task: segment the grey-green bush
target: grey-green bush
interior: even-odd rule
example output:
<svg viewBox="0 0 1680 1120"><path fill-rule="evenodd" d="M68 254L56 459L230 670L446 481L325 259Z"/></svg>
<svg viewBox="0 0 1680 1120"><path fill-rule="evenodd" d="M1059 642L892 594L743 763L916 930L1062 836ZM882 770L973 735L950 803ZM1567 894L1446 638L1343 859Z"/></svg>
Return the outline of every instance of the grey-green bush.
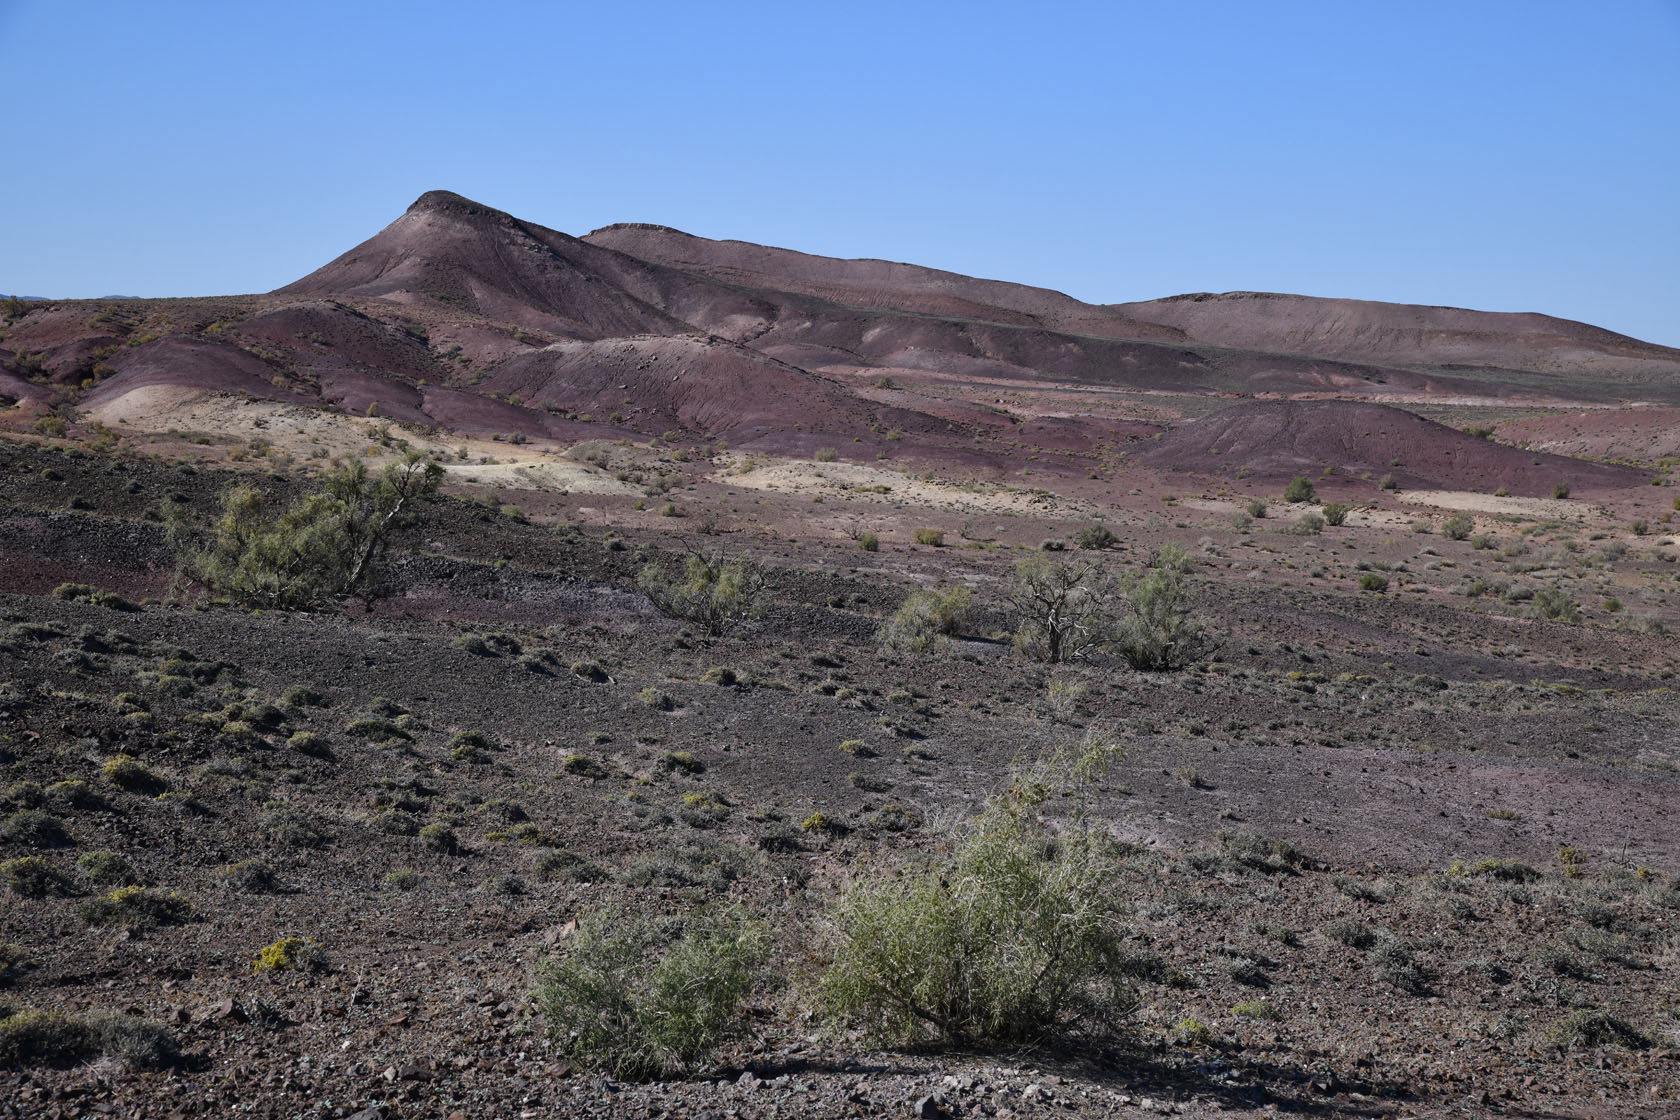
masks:
<svg viewBox="0 0 1680 1120"><path fill-rule="evenodd" d="M884 647L903 651L920 652L925 651L946 637L960 632L968 623L973 597L964 586L913 591L894 614L877 629L877 641Z"/></svg>
<svg viewBox="0 0 1680 1120"><path fill-rule="evenodd" d="M762 929L734 914L684 919L673 928L636 912L602 910L587 917L571 937L564 955L542 963L533 1001L549 1023L549 1033L565 1051L624 1079L646 1079L688 1072L704 1061L720 1039L740 1023L739 1007L751 993L767 951Z"/></svg>
<svg viewBox="0 0 1680 1120"><path fill-rule="evenodd" d="M749 560L732 560L691 552L686 557L682 575L671 576L658 563L644 567L638 577L638 585L654 606L664 614L699 626L710 636L722 636L758 614L760 609L759 600L765 590L765 577L758 567Z"/></svg>

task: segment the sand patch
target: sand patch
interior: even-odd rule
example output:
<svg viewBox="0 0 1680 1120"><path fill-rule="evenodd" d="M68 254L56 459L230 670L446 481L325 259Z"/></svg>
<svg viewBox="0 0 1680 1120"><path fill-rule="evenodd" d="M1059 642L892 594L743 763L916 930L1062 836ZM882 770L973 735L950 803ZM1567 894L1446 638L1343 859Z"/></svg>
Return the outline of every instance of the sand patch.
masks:
<svg viewBox="0 0 1680 1120"><path fill-rule="evenodd" d="M517 490L635 496L641 494L640 488L582 464L546 459L487 464L473 463L445 463L447 481Z"/></svg>
<svg viewBox="0 0 1680 1120"><path fill-rule="evenodd" d="M1584 520L1594 511L1594 507L1567 500L1513 496L1499 496L1468 491L1432 490L1400 491L1396 496L1401 502L1449 510L1518 516L1538 520Z"/></svg>
<svg viewBox="0 0 1680 1120"><path fill-rule="evenodd" d="M714 484L741 488L804 495L844 496L847 500L889 505L907 503L925 507L1000 514L1094 514L1098 508L1089 503L999 484L911 476L898 471L852 463L734 457L710 477Z"/></svg>

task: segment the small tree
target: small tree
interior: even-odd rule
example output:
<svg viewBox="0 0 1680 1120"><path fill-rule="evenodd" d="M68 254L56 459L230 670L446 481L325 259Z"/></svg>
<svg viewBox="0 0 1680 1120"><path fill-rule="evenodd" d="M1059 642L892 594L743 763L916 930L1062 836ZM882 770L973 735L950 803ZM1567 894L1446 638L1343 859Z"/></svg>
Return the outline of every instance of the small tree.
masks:
<svg viewBox="0 0 1680 1120"><path fill-rule="evenodd" d="M1313 482L1305 476L1295 476L1287 486L1283 495L1283 500L1288 503L1298 503L1315 501L1315 490Z"/></svg>
<svg viewBox="0 0 1680 1120"><path fill-rule="evenodd" d="M1192 609L1193 596L1187 575L1195 562L1183 548L1169 543L1158 552L1149 571L1126 581L1125 601L1116 635L1116 648L1132 668L1147 671L1171 671L1181 669L1214 652L1220 643L1207 620Z"/></svg>
<svg viewBox="0 0 1680 1120"><path fill-rule="evenodd" d="M1038 554L1021 561L1015 571L1015 580L1009 599L1018 620L1015 641L1017 648L1030 656L1055 664L1096 653L1113 639L1113 602L1117 591L1113 576L1096 560L1054 560Z"/></svg>
<svg viewBox="0 0 1680 1120"><path fill-rule="evenodd" d="M308 496L281 513L272 513L267 497L254 487L241 484L224 495L222 511L204 543L179 506L171 510L170 536L183 572L214 590L249 606L293 610L317 609L353 593L370 593L378 567L397 532L411 524L418 501L435 493L443 476L442 467L418 453L411 453L375 476L357 459L326 476L323 492Z"/></svg>
<svg viewBox="0 0 1680 1120"><path fill-rule="evenodd" d="M680 578L670 576L659 564L648 565L639 573L638 584L655 608L668 616L696 624L712 637L724 635L761 612L760 599L767 584L763 572L749 560L729 560L692 551L686 555L683 574Z"/></svg>

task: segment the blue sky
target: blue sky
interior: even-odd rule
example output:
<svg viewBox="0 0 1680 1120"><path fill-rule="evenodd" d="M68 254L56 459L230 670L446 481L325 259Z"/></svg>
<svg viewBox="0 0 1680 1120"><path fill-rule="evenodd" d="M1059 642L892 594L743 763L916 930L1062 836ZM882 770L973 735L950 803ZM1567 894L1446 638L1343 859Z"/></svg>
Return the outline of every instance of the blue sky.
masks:
<svg viewBox="0 0 1680 1120"><path fill-rule="evenodd" d="M1551 313L1680 346L1680 0L1243 3L584 3L124 3L0 0L0 167L0 289L50 296L215 294L267 290L299 277L378 230L425 190L444 187L569 233L634 220L833 255L883 257L1057 288L1095 303L1237 288Z"/></svg>

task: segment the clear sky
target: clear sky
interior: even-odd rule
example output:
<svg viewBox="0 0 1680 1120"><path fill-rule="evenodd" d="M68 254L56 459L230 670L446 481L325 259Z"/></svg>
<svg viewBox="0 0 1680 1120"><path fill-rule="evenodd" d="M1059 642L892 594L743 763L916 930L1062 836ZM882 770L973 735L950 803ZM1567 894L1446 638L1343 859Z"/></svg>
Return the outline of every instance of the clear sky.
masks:
<svg viewBox="0 0 1680 1120"><path fill-rule="evenodd" d="M268 290L303 275L383 227L426 189L447 188L568 233L633 220L832 255L882 257L1057 288L1092 302L1118 302L1190 291L1267 290L1558 314L1680 347L1680 0L1409 0L961 3L429 2L0 0L0 290L47 296L216 294Z"/></svg>

